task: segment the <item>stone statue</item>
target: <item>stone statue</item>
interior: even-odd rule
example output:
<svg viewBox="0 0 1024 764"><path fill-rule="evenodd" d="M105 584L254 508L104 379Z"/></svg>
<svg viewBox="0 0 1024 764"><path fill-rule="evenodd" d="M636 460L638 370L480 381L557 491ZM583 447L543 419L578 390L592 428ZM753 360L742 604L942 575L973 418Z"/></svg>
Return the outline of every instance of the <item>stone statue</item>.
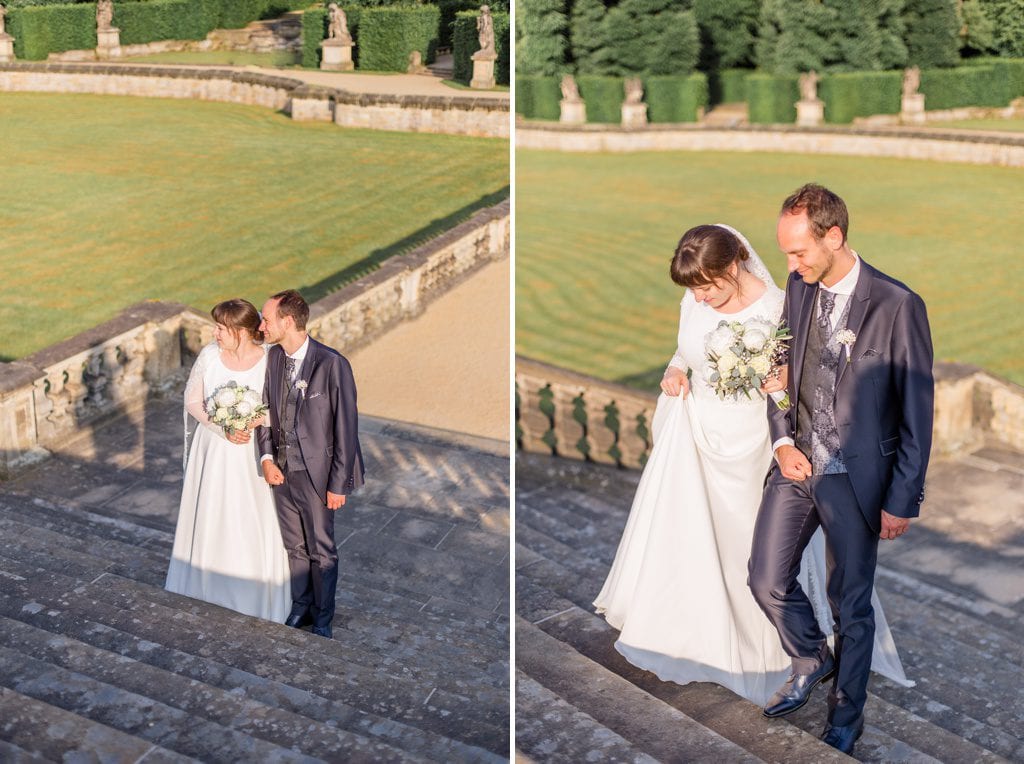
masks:
<svg viewBox="0 0 1024 764"><path fill-rule="evenodd" d="M103 31L108 30L112 28L113 14L113 7L112 0L98 0L96 12L97 29Z"/></svg>
<svg viewBox="0 0 1024 764"><path fill-rule="evenodd" d="M625 104L638 104L642 103L643 95L643 88L641 78L628 78L624 81L625 99Z"/></svg>
<svg viewBox="0 0 1024 764"><path fill-rule="evenodd" d="M428 71L427 67L423 65L421 52L417 50L413 50L409 55L409 61L407 69L407 74L422 74Z"/></svg>
<svg viewBox="0 0 1024 764"><path fill-rule="evenodd" d="M800 75L799 80L799 88L801 96L801 100L810 102L817 101L817 85L820 79L815 70Z"/></svg>
<svg viewBox="0 0 1024 764"><path fill-rule="evenodd" d="M480 9L480 14L477 20L477 28L480 47L479 53L492 54L496 54L493 20L489 6L483 5Z"/></svg>
<svg viewBox="0 0 1024 764"><path fill-rule="evenodd" d="M560 86L563 100L574 103L582 101L575 78L570 74L566 74L562 78Z"/></svg>
<svg viewBox="0 0 1024 764"><path fill-rule="evenodd" d="M904 69L902 85L902 92L903 96L911 96L917 94L920 86L920 68L916 66Z"/></svg>
<svg viewBox="0 0 1024 764"><path fill-rule="evenodd" d="M347 17L345 13L336 2L331 2L328 7L329 13L328 39L334 39L347 40L351 38L347 24Z"/></svg>
<svg viewBox="0 0 1024 764"><path fill-rule="evenodd" d="M6 6L0 3L0 35L6 35L5 24L5 18L8 12Z"/></svg>

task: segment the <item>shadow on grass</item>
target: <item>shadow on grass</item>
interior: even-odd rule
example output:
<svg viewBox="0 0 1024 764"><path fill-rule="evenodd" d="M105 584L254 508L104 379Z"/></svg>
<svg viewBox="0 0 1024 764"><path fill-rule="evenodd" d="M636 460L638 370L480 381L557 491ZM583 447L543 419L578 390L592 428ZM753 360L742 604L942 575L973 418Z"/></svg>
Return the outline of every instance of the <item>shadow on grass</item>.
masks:
<svg viewBox="0 0 1024 764"><path fill-rule="evenodd" d="M612 381L640 391L647 392L658 392L660 383L665 370L665 366L660 366L623 376Z"/></svg>
<svg viewBox="0 0 1024 764"><path fill-rule="evenodd" d="M392 257L406 253L459 224L463 223L480 210L498 204L509 197L510 187L506 185L497 191L486 195L442 218L438 218L411 234L387 246L373 251L368 256L317 282L300 287L299 290L308 302L312 303L358 279L371 273L380 268L381 264Z"/></svg>

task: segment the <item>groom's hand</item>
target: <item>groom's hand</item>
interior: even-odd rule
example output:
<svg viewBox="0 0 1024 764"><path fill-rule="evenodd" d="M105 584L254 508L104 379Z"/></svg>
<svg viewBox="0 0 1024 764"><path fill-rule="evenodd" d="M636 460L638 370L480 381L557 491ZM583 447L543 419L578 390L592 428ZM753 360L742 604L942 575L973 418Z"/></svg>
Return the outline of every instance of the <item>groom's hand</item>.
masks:
<svg viewBox="0 0 1024 764"><path fill-rule="evenodd" d="M802 481L812 475L812 466L804 454L794 446L788 444L779 446L775 453L777 462L784 477L791 480Z"/></svg>
<svg viewBox="0 0 1024 764"><path fill-rule="evenodd" d="M328 491L327 494L327 507L332 510L336 510L342 507L346 501L346 495L335 494Z"/></svg>
<svg viewBox="0 0 1024 764"><path fill-rule="evenodd" d="M902 535L908 530L910 522L910 518L901 518L887 512L883 509L881 512L881 527L880 538L886 540L892 540Z"/></svg>
<svg viewBox="0 0 1024 764"><path fill-rule="evenodd" d="M263 476L270 486L274 486L283 484L285 480L283 471L270 459L262 460Z"/></svg>

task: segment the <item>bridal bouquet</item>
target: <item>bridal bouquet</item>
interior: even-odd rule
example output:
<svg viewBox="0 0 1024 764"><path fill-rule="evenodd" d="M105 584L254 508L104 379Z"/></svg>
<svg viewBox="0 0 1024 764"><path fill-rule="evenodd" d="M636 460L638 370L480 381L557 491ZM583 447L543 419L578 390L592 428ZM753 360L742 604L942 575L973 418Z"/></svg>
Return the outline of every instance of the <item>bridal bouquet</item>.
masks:
<svg viewBox="0 0 1024 764"><path fill-rule="evenodd" d="M707 359L707 379L719 397L723 399L727 396L737 397L742 393L750 400L752 390L761 395L760 388L773 369L785 361L787 349L786 341L792 337L784 323L778 325L756 318L741 322L721 321L716 329L706 335L705 344ZM784 410L790 406L788 395L783 392L771 394L779 409Z"/></svg>
<svg viewBox="0 0 1024 764"><path fill-rule="evenodd" d="M229 381L215 389L205 402L205 409L212 423L222 426L226 432L246 429L250 424L264 415L268 409L263 403L261 395L251 388Z"/></svg>

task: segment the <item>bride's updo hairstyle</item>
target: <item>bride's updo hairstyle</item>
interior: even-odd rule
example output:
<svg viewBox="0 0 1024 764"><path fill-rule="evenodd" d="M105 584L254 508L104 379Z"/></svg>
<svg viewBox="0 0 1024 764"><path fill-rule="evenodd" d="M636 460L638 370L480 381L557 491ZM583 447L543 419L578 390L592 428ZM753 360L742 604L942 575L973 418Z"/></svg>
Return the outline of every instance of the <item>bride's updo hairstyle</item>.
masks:
<svg viewBox="0 0 1024 764"><path fill-rule="evenodd" d="M237 336L241 330L245 330L250 335L254 342L261 343L265 340L263 333L259 328L261 321L260 315L256 308L248 301L240 298L235 298L216 304L211 311L211 316L215 322L223 325Z"/></svg>
<svg viewBox="0 0 1024 764"><path fill-rule="evenodd" d="M723 280L738 287L738 280L728 271L733 264L746 262L751 256L738 237L725 228L715 225L699 225L687 231L678 243L670 267L670 274L673 281L683 287L690 288L706 287Z"/></svg>

